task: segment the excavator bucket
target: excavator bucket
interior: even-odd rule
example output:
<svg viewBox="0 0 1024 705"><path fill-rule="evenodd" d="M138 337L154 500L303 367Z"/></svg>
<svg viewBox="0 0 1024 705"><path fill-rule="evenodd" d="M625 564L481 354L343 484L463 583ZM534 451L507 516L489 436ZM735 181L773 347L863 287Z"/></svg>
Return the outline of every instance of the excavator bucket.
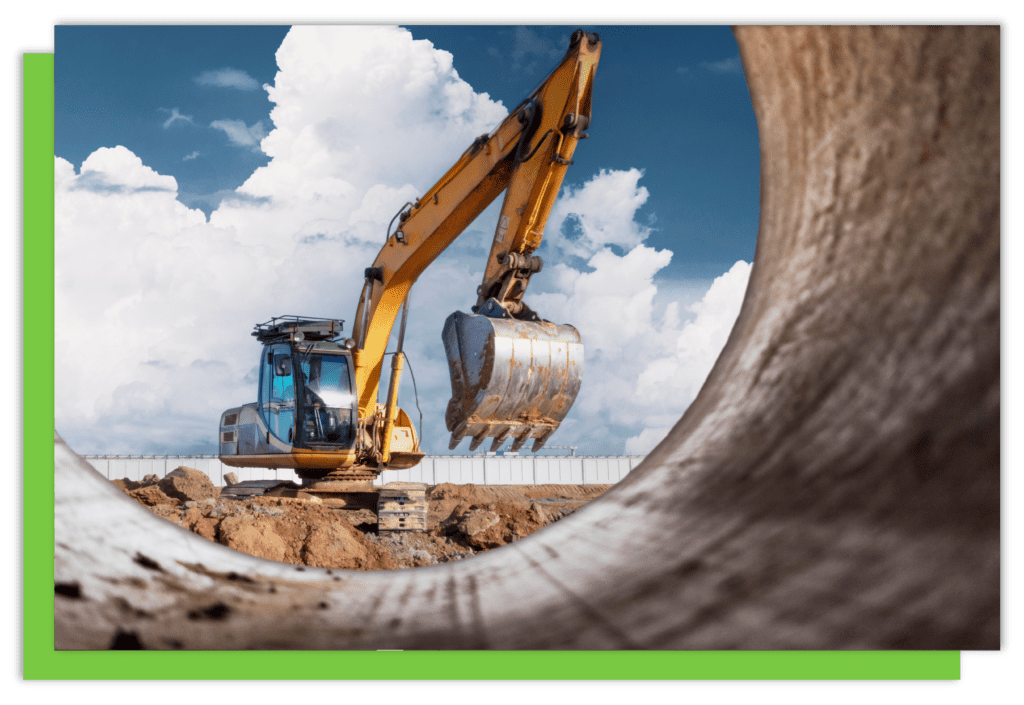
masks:
<svg viewBox="0 0 1024 705"><path fill-rule="evenodd" d="M446 414L446 426L452 433L449 449L454 449L464 437L473 438L469 450L475 450L487 437L493 437L492 450L496 450L506 439L513 438L511 450L516 452L529 438L534 438L533 451L539 450L558 427L572 406L580 389L584 358L580 335L573 326L466 314L457 311L446 319L442 335L450 368L452 391Z"/></svg>

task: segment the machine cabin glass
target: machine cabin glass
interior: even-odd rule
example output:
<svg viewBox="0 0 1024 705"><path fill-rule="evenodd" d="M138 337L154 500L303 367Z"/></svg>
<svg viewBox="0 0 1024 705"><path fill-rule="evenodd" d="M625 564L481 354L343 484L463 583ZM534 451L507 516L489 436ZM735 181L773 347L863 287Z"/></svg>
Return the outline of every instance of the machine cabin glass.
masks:
<svg viewBox="0 0 1024 705"><path fill-rule="evenodd" d="M258 404L260 413L267 427L274 436L292 446L295 437L296 397L291 350L289 344L276 344L265 347L262 355L260 389Z"/></svg>
<svg viewBox="0 0 1024 705"><path fill-rule="evenodd" d="M356 398L352 391L352 380L349 360L346 354L318 351L314 345L279 343L265 346L262 358L259 401L260 413L269 430L277 439L295 447L315 447L324 445L350 447L354 444Z"/></svg>
<svg viewBox="0 0 1024 705"><path fill-rule="evenodd" d="M327 354L315 351L303 352L301 343L295 354L302 374L298 377L302 388L300 409L301 419L301 440L303 444L312 447L324 444L351 446L354 441L354 431L356 398L352 391L349 360L344 354Z"/></svg>

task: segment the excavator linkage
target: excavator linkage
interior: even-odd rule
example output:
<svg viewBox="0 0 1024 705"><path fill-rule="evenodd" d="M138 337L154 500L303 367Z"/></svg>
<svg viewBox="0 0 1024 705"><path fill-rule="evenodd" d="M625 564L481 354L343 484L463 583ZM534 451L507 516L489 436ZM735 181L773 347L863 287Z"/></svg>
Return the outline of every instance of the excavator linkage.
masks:
<svg viewBox="0 0 1024 705"><path fill-rule="evenodd" d="M514 440L510 450L517 451L529 438L534 438L533 451L539 450L559 425L573 405L580 388L584 362L583 347L578 331L570 325L559 325L544 321L534 322L454 312L446 321L442 335L448 359L452 385L452 396L446 412L446 426L452 433L449 449L454 449L464 437L473 438L469 450L475 450L487 437L493 437L492 450L496 450L508 439Z"/></svg>

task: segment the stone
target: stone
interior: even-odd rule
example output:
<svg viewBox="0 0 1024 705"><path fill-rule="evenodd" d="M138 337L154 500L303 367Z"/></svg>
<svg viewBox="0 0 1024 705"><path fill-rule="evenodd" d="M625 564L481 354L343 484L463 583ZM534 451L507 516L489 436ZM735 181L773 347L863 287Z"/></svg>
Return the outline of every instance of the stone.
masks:
<svg viewBox="0 0 1024 705"><path fill-rule="evenodd" d="M476 510L470 512L461 518L457 525L460 532L467 536L474 536L485 531L499 522L499 517L495 512L484 510Z"/></svg>

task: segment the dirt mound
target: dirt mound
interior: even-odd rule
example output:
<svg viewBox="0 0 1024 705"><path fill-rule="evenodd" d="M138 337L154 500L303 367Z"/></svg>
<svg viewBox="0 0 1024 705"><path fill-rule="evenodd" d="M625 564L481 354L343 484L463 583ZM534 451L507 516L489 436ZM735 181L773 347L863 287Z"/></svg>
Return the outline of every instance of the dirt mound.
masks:
<svg viewBox="0 0 1024 705"><path fill-rule="evenodd" d="M180 468L156 484L145 485L127 479L112 482L155 514L214 542L261 558L315 567L366 570L409 568L460 560L477 553L511 543L571 513L605 491L609 486L486 486L442 484L428 492L428 531L421 533L406 532L377 535L375 514L365 509L347 510L326 506L320 501L275 497L258 497L241 500L222 498L203 473L189 468ZM194 500L181 497L204 495Z"/></svg>
<svg viewBox="0 0 1024 705"><path fill-rule="evenodd" d="M128 491L127 494L141 503L150 507L161 505L171 504L178 505L177 500L168 496L157 486L151 485Z"/></svg>
<svg viewBox="0 0 1024 705"><path fill-rule="evenodd" d="M168 474L164 479L159 481L158 485L161 491L168 496L183 501L194 501L216 497L218 493L212 482L206 474L195 469L182 466Z"/></svg>

